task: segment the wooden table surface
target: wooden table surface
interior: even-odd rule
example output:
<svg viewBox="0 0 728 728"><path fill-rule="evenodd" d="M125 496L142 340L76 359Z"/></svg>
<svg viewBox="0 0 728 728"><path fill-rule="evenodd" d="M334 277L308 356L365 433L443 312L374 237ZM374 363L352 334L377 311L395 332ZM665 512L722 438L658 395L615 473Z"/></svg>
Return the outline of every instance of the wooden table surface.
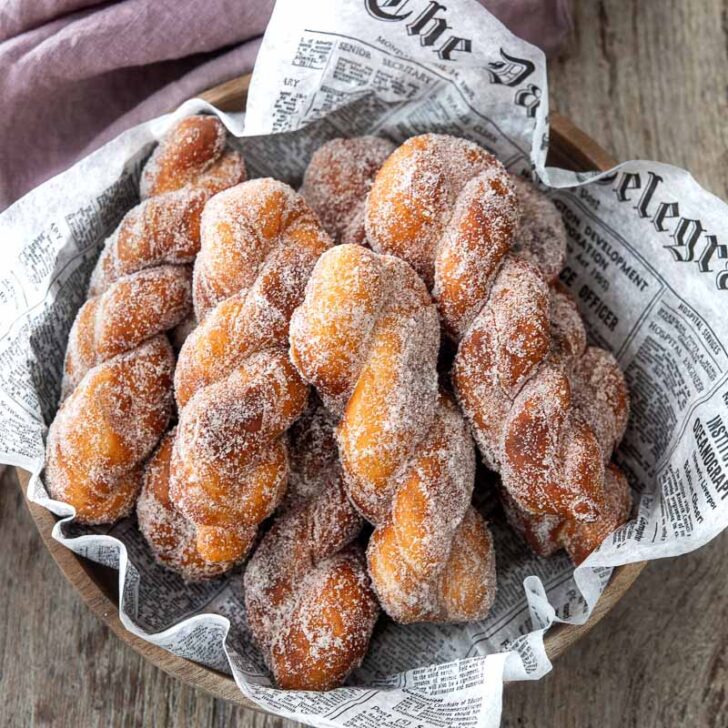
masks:
<svg viewBox="0 0 728 728"><path fill-rule="evenodd" d="M728 199L728 103L726 87L728 64L728 2L705 0L700 2L628 0L576 1L575 33L566 54L550 64L551 103L620 159L651 158L687 167L703 185ZM538 683L522 683L509 687L505 694L504 725L525 727L564 726L728 726L728 572L724 563L728 532L695 554L651 564L624 599L592 632L555 664L554 672ZM0 602L0 726L141 726L293 728L297 724L245 711L178 683L144 661L95 619L67 584L42 545L10 472L0 485L0 582L5 589Z"/></svg>

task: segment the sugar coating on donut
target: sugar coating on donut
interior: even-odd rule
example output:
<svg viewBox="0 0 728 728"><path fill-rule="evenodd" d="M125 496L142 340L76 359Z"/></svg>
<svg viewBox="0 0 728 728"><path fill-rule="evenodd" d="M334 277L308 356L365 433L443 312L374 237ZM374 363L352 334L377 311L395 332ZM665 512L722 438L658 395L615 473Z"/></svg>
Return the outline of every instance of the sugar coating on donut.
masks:
<svg viewBox="0 0 728 728"><path fill-rule="evenodd" d="M446 135L426 134L407 140L389 157L378 173L367 199L366 212L367 237L374 250L402 258L415 268L435 295L446 332L456 339L460 338L487 298L490 286L504 256L510 248L519 218L519 206L510 175L496 158L472 142Z"/></svg>
<svg viewBox="0 0 728 728"><path fill-rule="evenodd" d="M292 316L290 334L292 360L307 381L315 385L325 404L340 421L337 433L340 456L350 484L350 494L365 517L377 524L388 511L393 479L429 428L434 414L437 395L437 358L439 325L435 309L422 282L408 265L401 260L376 254L359 246L343 245L331 249L320 258L308 283L305 300Z"/></svg>
<svg viewBox="0 0 728 728"><path fill-rule="evenodd" d="M222 193L212 200L205 212L207 223L204 227L202 251L195 266L194 285L196 310L204 317L196 330L189 336L181 350L175 378L175 389L178 405L182 408L195 392L227 376L247 357L259 350L287 346L289 321L294 310L302 301L309 276L319 256L332 244L301 197L283 184L269 180L255 180ZM215 305L220 296L228 296Z"/></svg>
<svg viewBox="0 0 728 728"><path fill-rule="evenodd" d="M486 303L461 342L453 366L453 382L458 399L470 423L486 464L502 473L504 486L522 511L544 518L545 539L532 536L538 550L547 551L548 532L555 525L548 517L595 521L604 502L604 467L625 431L628 408L628 394L623 375L610 353L594 347L587 348L585 329L572 298L556 287L547 288L539 271L525 261L506 259Z"/></svg>
<svg viewBox="0 0 728 728"><path fill-rule="evenodd" d="M182 410L173 452L171 494L176 507L193 522L206 526L256 525L273 512L285 492L288 470L286 448L281 436L305 409L308 391L283 350L264 350L249 357L227 377L197 392Z"/></svg>
<svg viewBox="0 0 728 728"><path fill-rule="evenodd" d="M89 299L79 311L70 333L65 357L62 387L62 398L66 397L90 368L118 354L133 349L144 341L177 325L190 313L192 305L191 282L191 268L184 266L171 266L167 265L149 269L124 277L113 284L100 296Z"/></svg>
<svg viewBox="0 0 728 728"><path fill-rule="evenodd" d="M548 353L551 339L549 324L550 302L549 289L536 269L524 261L508 257L504 263L492 287L489 298L460 343L453 367L453 384L460 404L473 427L473 432L488 467L499 470L501 461L501 436L506 418L515 397L541 364Z"/></svg>
<svg viewBox="0 0 728 728"><path fill-rule="evenodd" d="M171 494L176 507L197 527L197 547L206 559L235 556L235 548L246 549L250 543L242 536L225 541L233 525L256 526L273 512L283 497L289 472L285 433L305 409L308 389L287 356L288 320L302 298L309 271L331 242L305 201L287 185L269 178L245 182L219 194L206 205L201 231L202 247L195 265L193 288L196 315L201 322L182 345L175 380L175 391L181 414L172 457Z"/></svg>
<svg viewBox="0 0 728 728"><path fill-rule="evenodd" d="M178 265L192 263L200 248L200 217L206 198L205 194L193 189L182 189L146 200L126 214L116 230L107 240L91 276L88 295L93 296L101 294L114 282L124 276L149 268L165 264Z"/></svg>
<svg viewBox="0 0 728 728"><path fill-rule="evenodd" d="M232 295L250 288L265 269L271 255L284 248L302 259L276 272L282 288L292 289L288 277L307 278L311 270L303 265L303 258L307 255L313 256L313 261L333 243L322 229L315 214L300 195L283 182L265 178L253 180L229 189L215 196L206 206L202 216L201 227L202 246L196 262L194 276L194 297L196 316L201 322L217 303Z"/></svg>
<svg viewBox="0 0 728 728"><path fill-rule="evenodd" d="M417 621L470 621L483 618L490 609L495 594L495 571L490 534L484 523L478 523L479 516L468 515L475 474L474 446L462 416L449 398L441 395L434 424L410 461L408 469L399 480L392 504L391 519L376 530L370 542L367 554L372 583L386 612L397 621L406 623Z"/></svg>
<svg viewBox="0 0 728 728"><path fill-rule="evenodd" d="M545 514L541 515L532 514L522 509L510 495L506 489L501 487L499 491L500 500L509 525L520 535L533 552L542 557L546 557L552 555L561 549L562 545L558 537L559 528L564 521L557 516Z"/></svg>
<svg viewBox="0 0 728 728"><path fill-rule="evenodd" d="M583 322L574 301L571 296L553 287L551 291L550 318L551 332L551 344L550 359L555 362L559 362L568 367L573 367L574 363L585 353L587 345L587 337Z"/></svg>
<svg viewBox="0 0 728 728"><path fill-rule="evenodd" d="M305 172L300 192L319 217L324 228L332 237L336 243L366 244L364 217L365 200L375 176L387 158L396 147L392 142L377 136L363 136L350 139L334 139L321 146L313 155Z"/></svg>
<svg viewBox="0 0 728 728"><path fill-rule="evenodd" d="M340 684L364 656L379 611L371 589L360 548L350 545L361 529L362 521L346 497L333 434L333 423L319 403L314 403L291 432L291 458L296 476L295 495L284 512L276 518L251 558L244 577L244 594L249 626L279 686L291 689L330 689Z"/></svg>
<svg viewBox="0 0 728 728"><path fill-rule="evenodd" d="M169 468L175 429L167 433L144 468L143 485L136 506L139 527L158 562L167 568L177 572L187 581L193 582L213 578L220 575L231 568L234 562L208 562L201 557L196 547L196 528L175 507L169 496Z"/></svg>
<svg viewBox="0 0 728 728"><path fill-rule="evenodd" d="M361 549L353 545L318 564L317 568L302 577L300 588L301 597L291 610L292 617L284 622L279 632L274 635L270 648L270 664L278 685L284 689L329 690L343 683L350 672L360 665L366 653L379 610L369 579Z"/></svg>
<svg viewBox="0 0 728 728"><path fill-rule="evenodd" d="M512 176L512 183L515 189L521 210L520 223L513 239L512 251L516 256L526 260L540 269L548 282L555 282L565 263L566 255L566 230L560 213L551 200L532 183L519 176Z"/></svg>
<svg viewBox="0 0 728 728"><path fill-rule="evenodd" d="M224 126L216 117L197 115L184 118L175 124L158 144L143 170L140 182L140 192L143 199L193 185L205 190L211 195L245 179L245 166L239 154L232 150L226 150L226 131Z"/></svg>
<svg viewBox="0 0 728 728"><path fill-rule="evenodd" d="M164 336L157 336L129 352L120 354L91 369L61 406L49 430L46 457L46 481L52 497L73 505L77 511L77 521L85 523L112 523L130 512L141 484L141 464L151 452L166 428L172 412L172 395L171 386L174 360L170 345Z"/></svg>
<svg viewBox="0 0 728 728"><path fill-rule="evenodd" d="M629 408L629 395L623 373L612 354L601 348L592 346L588 348L582 357L577 361L572 379L577 406L585 419L595 432L604 452L607 462L626 430Z"/></svg>
<svg viewBox="0 0 728 728"><path fill-rule="evenodd" d="M307 409L291 428L289 435L290 448L289 457L290 473L285 502L282 507L288 508L310 499L319 493L325 480L321 475L338 466L338 454L335 436L335 420L332 414L325 408L316 394L311 392Z"/></svg>
<svg viewBox="0 0 728 728"><path fill-rule="evenodd" d="M455 533L471 502L475 476L475 454L473 442L464 419L451 399L441 394L433 424L399 478L395 494L390 505L392 526L404 560L410 569L423 578L430 578L439 571L447 560Z"/></svg>
<svg viewBox="0 0 728 728"><path fill-rule="evenodd" d="M420 579L399 560L399 551L392 529L388 526L375 530L370 540L367 551L368 567L383 607L394 620L403 623L426 621L439 622L469 622L484 619L492 607L496 590L495 558L492 537L483 518L471 507L466 513L456 532L447 562L437 576L431 580Z"/></svg>
<svg viewBox="0 0 728 728"><path fill-rule="evenodd" d="M558 532L558 539L566 550L573 562L577 565L584 561L608 536L620 526L627 522L632 508L632 498L628 481L620 469L615 464L610 464L606 470L605 477L605 506L597 521L586 523L574 520L570 520L563 523Z"/></svg>
<svg viewBox="0 0 728 728"><path fill-rule="evenodd" d="M501 448L503 481L514 499L527 511L539 514L549 514L589 521L596 518L603 504L603 487L604 467L602 451L593 431L585 423L574 406L573 393L568 374L560 365L547 363L542 366L516 397L504 423Z"/></svg>

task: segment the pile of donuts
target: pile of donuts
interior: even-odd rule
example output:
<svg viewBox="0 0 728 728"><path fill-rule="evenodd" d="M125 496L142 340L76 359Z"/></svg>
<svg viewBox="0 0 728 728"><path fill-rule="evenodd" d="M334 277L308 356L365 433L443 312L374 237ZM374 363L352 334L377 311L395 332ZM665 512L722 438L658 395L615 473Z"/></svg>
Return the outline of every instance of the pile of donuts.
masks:
<svg viewBox="0 0 728 728"><path fill-rule="evenodd" d="M486 519L473 504L477 451L494 478L507 519L537 554L545 556L563 548L577 565L629 516L631 501L627 480L610 459L625 430L629 404L624 378L612 355L589 344L574 302L558 285L567 238L557 208L530 183L510 174L493 155L468 140L432 133L411 138L399 147L377 137L332 140L314 153L299 192L275 179L246 180L245 164L216 117L192 115L176 124L156 148L141 173L140 203L128 213L106 243L69 336L59 409L48 433L45 477L51 496L73 506L80 524L111 524L133 513L158 562L190 581L210 579L244 563L243 594L249 630L280 688L326 690L341 684L365 656L380 609L396 622L469 622L486 618L496 591L495 549Z"/></svg>

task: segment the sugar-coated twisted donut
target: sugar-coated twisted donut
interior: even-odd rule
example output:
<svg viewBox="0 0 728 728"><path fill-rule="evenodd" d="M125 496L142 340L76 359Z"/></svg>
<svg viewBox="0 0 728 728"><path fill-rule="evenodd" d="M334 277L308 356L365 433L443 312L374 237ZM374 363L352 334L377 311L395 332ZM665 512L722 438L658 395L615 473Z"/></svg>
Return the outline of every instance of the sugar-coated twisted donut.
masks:
<svg viewBox="0 0 728 728"><path fill-rule="evenodd" d="M422 277L436 299L445 331L455 338L461 337L485 299L519 222L517 198L507 171L495 157L473 143L445 135L427 134L409 139L390 156L379 171L368 196L365 215L367 237L373 249L378 252L397 256L410 263Z"/></svg>
<svg viewBox="0 0 728 728"><path fill-rule="evenodd" d="M63 405L50 429L47 451L47 480L50 493L76 507L79 522L108 524L129 513L141 485L141 462L149 455L166 428L172 412L171 380L175 361L168 340L159 335L177 325L191 313L190 268L173 264L190 263L199 248L199 215L205 201L227 177L211 170L223 156L228 182L244 177L244 166L238 154L224 152L225 132L216 118L192 117L177 124L156 150L142 174L151 197L128 213L106 244L91 278L90 298L79 311L71 331L66 356L62 386ZM219 143L200 143L203 136L189 131L195 128L212 130ZM152 183L161 165L165 170L165 184ZM177 159L179 185L171 184ZM188 174L194 166L195 159L200 175Z"/></svg>
<svg viewBox="0 0 728 728"><path fill-rule="evenodd" d="M291 430L291 483L295 490L287 500L289 507L277 517L248 562L244 577L244 596L249 627L279 687L300 690L329 690L340 685L364 657L379 610L370 582L362 549L354 541L362 527L362 520L347 498L333 434L333 421L324 408L316 402Z"/></svg>
<svg viewBox="0 0 728 728"><path fill-rule="evenodd" d="M173 409L172 386L174 359L167 337L159 335L128 351L117 355L91 369L62 404L49 430L46 454L46 482L52 497L72 505L76 509L77 522L92 524L112 523L131 512L141 485L141 465L152 451L167 427Z"/></svg>
<svg viewBox="0 0 728 728"><path fill-rule="evenodd" d="M368 549L370 575L383 607L397 621L465 621L483 618L492 604L494 563L489 533L481 517L469 508L474 476L474 451L462 417L449 399L438 393L437 364L440 321L422 281L406 263L390 256L381 256L357 245L341 245L322 255L308 283L305 300L292 317L290 335L292 359L305 379L313 384L338 421L337 440L348 493L355 506L376 528Z"/></svg>
<svg viewBox="0 0 728 728"><path fill-rule="evenodd" d="M140 180L140 195L144 199L189 187L205 190L211 196L245 180L245 165L240 153L228 146L225 126L215 116L193 115L181 120L168 131L146 164Z"/></svg>
<svg viewBox="0 0 728 728"><path fill-rule="evenodd" d="M510 251L536 264L549 281L556 279L565 259L566 235L560 217L554 206L529 183L510 175L495 157L474 143L447 135L425 134L407 140L391 154L379 171L369 193L365 213L367 239L375 251L400 257L410 263L424 279L436 299L445 332L456 340L461 338L485 301L504 258Z"/></svg>
<svg viewBox="0 0 728 728"><path fill-rule="evenodd" d="M180 120L167 134L157 147L142 171L141 184L142 202L129 212L106 243L90 281L89 296L98 295L120 277L161 264L185 264L193 262L200 246L200 217L206 201L213 195L246 179L245 163L239 153L226 148L226 132L221 122L212 116L193 116Z"/></svg>
<svg viewBox="0 0 728 728"><path fill-rule="evenodd" d="M460 342L452 375L455 390L487 465L501 472L505 489L527 512L593 520L604 505L604 468L626 420L627 396L622 373L607 352L587 356L600 361L603 378L587 387L572 387L572 375L553 353L557 344L586 345L568 340L571 331L550 322L551 295L547 284L557 276L565 255L565 231L554 206L527 183L511 177L496 159L473 143L452 137L429 134L409 139L387 159L371 187L365 213L368 238L373 249L398 255L412 264L432 287L446 331ZM584 391L602 394L588 402L580 395ZM615 431L614 439L595 429L602 426ZM581 324L574 309L565 319Z"/></svg>
<svg viewBox="0 0 728 728"><path fill-rule="evenodd" d="M210 562L203 559L196 548L196 533L192 524L175 508L169 493L170 467L173 443L176 429L172 429L162 439L154 453L144 466L143 482L136 506L139 528L158 562L167 568L179 573L186 581L195 582L219 576L233 566L233 562Z"/></svg>
<svg viewBox="0 0 728 728"><path fill-rule="evenodd" d="M172 453L170 495L176 509L195 526L198 552L207 561L235 562L246 556L258 524L273 512L283 496L289 472L285 433L306 407L308 389L287 356L289 316L302 299L308 276L320 254L332 244L303 198L286 185L270 179L257 179L232 187L212 198L203 212L201 250L195 265L194 284L196 314L201 323L188 337L180 350L175 379L175 394L181 415Z"/></svg>
<svg viewBox="0 0 728 728"><path fill-rule="evenodd" d="M338 138L325 143L313 154L305 172L300 192L319 217L323 226L337 243L366 244L364 217L365 200L375 176L387 158L395 150L395 144L385 139L374 136L361 136L348 139Z"/></svg>
<svg viewBox="0 0 728 728"><path fill-rule="evenodd" d="M435 421L402 475L392 501L390 519L372 534L367 553L370 573L380 599L388 614L398 622L466 622L484 618L492 606L496 590L495 554L491 535L485 521L470 503L475 475L474 447L465 422L451 399L441 395Z"/></svg>

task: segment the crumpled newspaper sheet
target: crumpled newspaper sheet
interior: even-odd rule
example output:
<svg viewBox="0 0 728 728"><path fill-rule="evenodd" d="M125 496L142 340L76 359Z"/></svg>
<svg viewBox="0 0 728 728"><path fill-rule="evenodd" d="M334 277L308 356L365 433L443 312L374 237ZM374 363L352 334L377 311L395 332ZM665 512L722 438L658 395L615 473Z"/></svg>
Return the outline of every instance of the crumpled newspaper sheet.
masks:
<svg viewBox="0 0 728 728"><path fill-rule="evenodd" d="M31 471L28 497L62 516L52 535L80 555L119 569L120 617L129 631L178 654L232 674L243 693L269 711L318 726L498 726L503 681L537 679L552 669L542 644L545 631L558 622L584 623L617 565L691 552L714 537L728 524L728 267L728 208L681 169L653 162L627 162L606 173L577 173L545 167L548 140L547 85L543 53L515 37L473 0L452 0L447 6L427 0L279 0L262 47L248 98L247 116L222 114L201 101L188 102L175 113L134 128L23 198L0 216L0 231L6 262L0 277L0 460ZM246 632L240 572L207 584L190 586L156 564L131 518L109 528L82 528L71 521L72 509L49 499L43 484L44 436L56 410L66 338L102 243L137 199L139 172L153 145L175 119L199 111L218 113L244 153L252 176L271 175L297 186L312 151L329 138L377 132L398 141L427 130L469 137L494 152L514 173L531 170L542 180L564 217L569 235L569 260L562 276L586 319L591 340L615 353L627 376L633 401L629 428L616 460L628 475L638 502L632 521L617 531L576 571L563 554L547 559L534 558L496 515L493 520L499 580L497 602L485 622L465 625L398 625L380 619L368 656L346 687L323 695L275 690Z"/></svg>

